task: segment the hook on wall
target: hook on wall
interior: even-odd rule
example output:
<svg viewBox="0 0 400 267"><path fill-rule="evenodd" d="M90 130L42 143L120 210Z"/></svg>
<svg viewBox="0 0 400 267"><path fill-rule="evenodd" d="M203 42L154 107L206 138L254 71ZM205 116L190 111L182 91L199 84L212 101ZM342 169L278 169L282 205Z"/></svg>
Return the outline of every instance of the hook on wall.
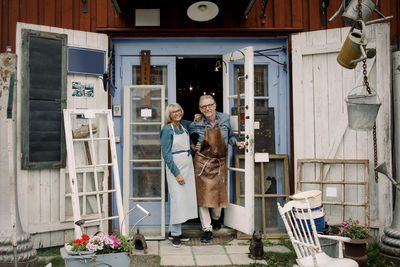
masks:
<svg viewBox="0 0 400 267"><path fill-rule="evenodd" d="M229 61L232 61L230 62L234 61L233 54L236 52L240 52L243 56L244 58L245 56L245 54L240 50L235 50L237 51L233 51L231 54Z"/></svg>
<svg viewBox="0 0 400 267"><path fill-rule="evenodd" d="M215 72L218 72L221 67L222 67L221 62L221 60L217 60L215 66ZM223 64L224 64L225 70L226 72L227 66L226 62L222 60Z"/></svg>
<svg viewBox="0 0 400 267"><path fill-rule="evenodd" d="M274 59L270 56L264 54L260 52L261 50L257 51L254 51L254 53L256 53L267 58L276 63L283 66L283 67L286 71L287 65L288 64L284 61L283 63L278 61Z"/></svg>

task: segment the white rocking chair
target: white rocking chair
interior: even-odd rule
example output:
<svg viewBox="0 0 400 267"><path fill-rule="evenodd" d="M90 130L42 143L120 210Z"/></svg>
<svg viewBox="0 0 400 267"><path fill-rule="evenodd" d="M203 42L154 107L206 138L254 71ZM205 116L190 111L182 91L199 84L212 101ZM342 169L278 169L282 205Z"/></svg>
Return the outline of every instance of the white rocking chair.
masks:
<svg viewBox="0 0 400 267"><path fill-rule="evenodd" d="M343 258L342 242L346 241L350 241L350 238L337 236L317 234L315 223L312 218L310 205L307 199L305 201L291 200L282 207L279 203L277 203L279 211L285 225L288 234L297 256L296 260L298 265L293 265L297 267L332 267L336 266L345 267L358 267L358 263L351 259ZM322 251L319 240L319 238L325 238L338 241L339 247L339 258L332 258Z"/></svg>

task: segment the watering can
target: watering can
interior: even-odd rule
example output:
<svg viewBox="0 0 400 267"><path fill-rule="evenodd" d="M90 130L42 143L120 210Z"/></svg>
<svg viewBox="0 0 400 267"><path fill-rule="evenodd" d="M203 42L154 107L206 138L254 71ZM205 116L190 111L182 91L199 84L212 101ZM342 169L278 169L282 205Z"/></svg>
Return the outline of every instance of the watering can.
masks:
<svg viewBox="0 0 400 267"><path fill-rule="evenodd" d="M360 29L361 25L356 23L359 19L359 13L358 0L343 0L341 6L337 11L328 21L332 21L339 13L343 11L342 18L344 22L359 29ZM368 25L384 21L393 18L393 16L386 17L380 12L375 8L378 4L378 0L375 1L371 0L362 0L361 3L362 17L362 21L367 25ZM374 11L383 18L372 20L367 22L368 18Z"/></svg>
<svg viewBox="0 0 400 267"><path fill-rule="evenodd" d="M361 32L355 32L353 26L351 29L341 49L337 58L338 63L342 66L349 69L353 69L356 67L357 63L366 59L374 57L376 53L374 49L366 49L367 42L367 38L365 37L364 30L365 23L361 20L357 21L362 25Z"/></svg>

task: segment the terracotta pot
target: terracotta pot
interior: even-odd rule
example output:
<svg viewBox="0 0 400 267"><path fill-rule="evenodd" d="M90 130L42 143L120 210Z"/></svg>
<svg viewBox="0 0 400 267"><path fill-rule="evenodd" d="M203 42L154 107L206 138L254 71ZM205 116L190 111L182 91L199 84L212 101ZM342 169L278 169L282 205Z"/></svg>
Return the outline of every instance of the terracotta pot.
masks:
<svg viewBox="0 0 400 267"><path fill-rule="evenodd" d="M368 259L366 253L366 251L368 244L373 242L374 238L375 237L369 236L368 238L362 239L353 239L352 238L350 242L345 242L345 251L344 256L345 258L349 258L354 260L358 263L360 267L366 266Z"/></svg>

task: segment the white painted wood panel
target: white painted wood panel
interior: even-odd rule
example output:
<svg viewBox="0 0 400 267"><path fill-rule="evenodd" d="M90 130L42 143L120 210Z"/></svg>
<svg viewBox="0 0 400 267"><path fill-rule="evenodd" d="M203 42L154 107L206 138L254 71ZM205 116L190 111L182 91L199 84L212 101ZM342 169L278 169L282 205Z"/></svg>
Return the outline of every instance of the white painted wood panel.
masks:
<svg viewBox="0 0 400 267"><path fill-rule="evenodd" d="M72 214L70 200L60 201L64 198L65 190L69 193L69 183L59 179L68 179L68 175L60 175L65 173L65 169L60 170L56 169L49 169L33 170L29 171L20 169L21 164L20 160L17 162L18 170L18 182L20 213L23 229L27 232L31 233L32 239L36 248L61 245L73 238L73 226L72 222L65 222L61 220L66 216L59 213L64 211L67 217ZM67 109L79 108L102 109L108 108L107 93L103 88L102 82L98 77L86 75L67 75ZM106 51L107 55L108 47L108 36L104 34L91 33L38 25L22 23L17 23L16 28L16 52L18 56L18 60L17 67L18 71L17 78L21 76L21 30L25 28L41 31L66 34L68 35L68 46L96 49ZM94 97L72 97L72 81L77 81L94 84ZM18 158L20 159L21 147L20 139L21 133L21 85L18 79L17 86L17 110ZM95 156L107 158L108 154L107 150L100 154ZM96 232L96 227L88 229L89 232ZM82 154L83 159L86 154Z"/></svg>
<svg viewBox="0 0 400 267"><path fill-rule="evenodd" d="M341 47L349 32L349 28L342 28L319 31L301 33L292 35L293 87L293 108L294 142L295 177L298 177L297 168L297 159L312 158L335 159L370 159L370 194L371 226L377 227L381 230L391 222L391 214L386 212L392 207L390 184L383 178L379 179L379 183L375 183L373 145L372 131L358 131L347 128L347 108L344 100L350 91L362 82L362 62L353 70L349 70L342 67L337 63L336 59ZM386 23L367 26L366 35L369 42L367 47L375 47L377 51L376 57L367 60L369 83L377 91L382 103L377 119L377 130L378 162L386 162L390 171L392 167L391 144L391 104L390 88L391 84L390 45L390 26ZM345 170L348 180L359 181L363 175L362 167L348 166ZM346 194L349 198L348 201L353 202L365 196L364 189L348 187ZM302 172L303 178L312 180L319 176L319 167L314 166ZM328 180L340 175L340 168L332 166L327 170L323 170ZM355 207L346 210L347 217L359 218L365 212ZM334 208L330 208L325 212L334 214L340 211Z"/></svg>

